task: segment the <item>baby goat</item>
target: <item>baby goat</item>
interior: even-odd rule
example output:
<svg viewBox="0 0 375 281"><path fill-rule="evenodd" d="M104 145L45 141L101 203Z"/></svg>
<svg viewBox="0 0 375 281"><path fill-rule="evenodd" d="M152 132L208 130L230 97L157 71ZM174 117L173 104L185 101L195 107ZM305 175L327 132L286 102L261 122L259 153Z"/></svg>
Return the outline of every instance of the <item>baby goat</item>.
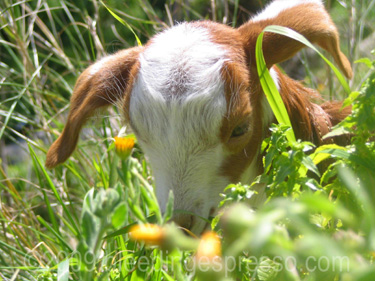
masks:
<svg viewBox="0 0 375 281"><path fill-rule="evenodd" d="M151 165L155 178L156 192L161 208L165 208L169 191L174 190L175 208L189 211L206 218L214 213L220 199L219 194L228 184L237 182L250 183L262 170L260 148L262 141L268 133L270 124L276 121L259 83L255 59L255 45L257 37L267 25L279 25L291 28L330 53L339 67L349 79L352 75L350 63L340 50L337 30L320 0L277 0L268 5L265 10L236 29L210 21L202 21L179 24L155 36L143 47L136 47L120 51L104 58L87 68L78 79L71 100L71 107L66 125L61 135L53 144L47 154L46 166L51 168L65 161L75 149L81 128L87 119L98 109L116 103L121 105L125 120L132 128ZM318 145L323 143L322 136L351 111L340 109L341 104L329 102L319 106L311 102L309 98L318 96L314 90L308 89L280 72L275 65L290 58L303 47L301 43L275 33L265 33L263 47L266 63L286 105L297 138L310 141ZM176 222L196 233L201 233L207 224L198 217L184 214L175 216ZM265 196L260 192L253 204Z"/></svg>

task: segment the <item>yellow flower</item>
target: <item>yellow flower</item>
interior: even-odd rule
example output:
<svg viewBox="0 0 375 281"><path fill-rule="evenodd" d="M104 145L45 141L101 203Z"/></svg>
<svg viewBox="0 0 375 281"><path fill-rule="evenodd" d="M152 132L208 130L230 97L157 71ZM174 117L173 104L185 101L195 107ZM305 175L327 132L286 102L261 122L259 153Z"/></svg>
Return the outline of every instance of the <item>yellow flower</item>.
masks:
<svg viewBox="0 0 375 281"><path fill-rule="evenodd" d="M164 231L160 226L153 224L145 224L141 225L136 225L131 228L130 231L129 235L131 239L137 241L141 241L149 245L157 245L161 246L164 241L165 235Z"/></svg>
<svg viewBox="0 0 375 281"><path fill-rule="evenodd" d="M196 257L198 261L203 258L207 259L211 261L216 257L220 257L221 255L221 242L219 237L215 232L211 231L204 233L202 236L197 250Z"/></svg>
<svg viewBox="0 0 375 281"><path fill-rule="evenodd" d="M115 149L118 156L124 160L128 158L131 154L132 150L134 146L135 140L133 137L114 137L115 143Z"/></svg>

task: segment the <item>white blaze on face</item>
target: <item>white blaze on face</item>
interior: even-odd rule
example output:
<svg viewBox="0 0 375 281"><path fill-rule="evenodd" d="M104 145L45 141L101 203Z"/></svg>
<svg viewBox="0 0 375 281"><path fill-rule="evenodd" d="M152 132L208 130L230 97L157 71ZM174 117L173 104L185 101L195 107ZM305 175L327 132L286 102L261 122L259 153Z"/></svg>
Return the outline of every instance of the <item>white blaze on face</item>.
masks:
<svg viewBox="0 0 375 281"><path fill-rule="evenodd" d="M130 119L142 147L151 164L156 184L156 192L161 208L164 209L168 198L169 190L173 190L175 198L175 208L190 211L207 218L211 208L216 207L219 201L219 194L229 182L219 175L219 169L224 158L224 150L219 138L220 129L223 117L226 113L226 101L224 93L224 82L221 77L221 69L225 60L225 51L218 45L210 41L208 30L187 24L181 24L160 34L155 37L140 58L140 69L133 87L130 100ZM191 229L196 232L201 231L205 223L198 218Z"/></svg>

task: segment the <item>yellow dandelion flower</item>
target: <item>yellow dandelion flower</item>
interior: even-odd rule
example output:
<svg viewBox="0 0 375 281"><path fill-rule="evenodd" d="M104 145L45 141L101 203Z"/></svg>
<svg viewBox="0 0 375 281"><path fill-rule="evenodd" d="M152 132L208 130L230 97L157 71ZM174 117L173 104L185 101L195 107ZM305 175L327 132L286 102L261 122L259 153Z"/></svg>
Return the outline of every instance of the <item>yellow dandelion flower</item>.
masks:
<svg viewBox="0 0 375 281"><path fill-rule="evenodd" d="M212 261L215 257L220 257L221 255L221 242L219 237L215 232L211 231L204 233L202 236L197 250L196 257L198 261L203 258L207 259Z"/></svg>
<svg viewBox="0 0 375 281"><path fill-rule="evenodd" d="M136 225L131 228L130 231L129 235L131 239L137 241L141 241L149 245L162 245L163 241L164 241L165 235L164 231L160 226L153 224L145 224L141 225Z"/></svg>
<svg viewBox="0 0 375 281"><path fill-rule="evenodd" d="M115 143L115 149L118 156L124 160L128 158L131 154L132 150L134 146L135 140L133 137L114 137Z"/></svg>

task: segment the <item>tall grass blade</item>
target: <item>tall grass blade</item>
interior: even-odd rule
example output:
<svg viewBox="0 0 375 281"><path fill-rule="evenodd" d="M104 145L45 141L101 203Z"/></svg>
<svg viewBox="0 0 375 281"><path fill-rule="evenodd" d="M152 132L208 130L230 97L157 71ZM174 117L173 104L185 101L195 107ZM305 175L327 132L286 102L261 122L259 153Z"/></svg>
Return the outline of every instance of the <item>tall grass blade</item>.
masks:
<svg viewBox="0 0 375 281"><path fill-rule="evenodd" d="M37 217L38 221L52 233L58 240L61 246L70 251L71 252L73 251L64 239L62 235L49 225L41 216Z"/></svg>
<svg viewBox="0 0 375 281"><path fill-rule="evenodd" d="M312 44L303 36L289 28L272 25L265 28L261 34L258 37L256 44L256 56L257 68L260 81L265 94L273 112L277 120L280 124L284 124L291 127L291 123L284 104L283 103L282 99L266 65L262 49L262 41L265 32L271 32L289 37L290 38L296 40L317 52L321 57L331 68L337 77L347 94L351 93L350 88L345 78L335 66ZM288 140L292 141L295 140L294 132L290 130L287 134Z"/></svg>
<svg viewBox="0 0 375 281"><path fill-rule="evenodd" d="M36 161L43 174L47 181L48 185L52 191L55 197L58 201L62 207L65 213L70 221L71 225L76 231L77 233L81 233L80 232L77 226L78 225L76 220L72 217L71 212L67 209L66 205L63 201L56 188L45 168L41 163L38 157L33 149L29 143L28 145L30 152Z"/></svg>
<svg viewBox="0 0 375 281"><path fill-rule="evenodd" d="M59 231L59 229L55 215L52 209L51 204L46 192L45 191L43 187L42 189L42 180L38 167L37 161L35 158L37 157L32 157L33 165L35 169L35 172L41 186L41 190L43 195L43 197L48 214L53 226L54 231L60 234Z"/></svg>
<svg viewBox="0 0 375 281"><path fill-rule="evenodd" d="M292 128L292 126L286 109L282 99L278 90L266 65L262 49L262 42L264 34L266 31L266 29L258 36L256 44L256 61L258 73L261 85L264 92L272 110L277 120L280 124L286 125ZM286 134L289 141L294 142L296 141L295 136L293 130L287 130Z"/></svg>
<svg viewBox="0 0 375 281"><path fill-rule="evenodd" d="M27 84L24 88L17 96L17 97L14 102L9 109L5 120L3 124L3 126L0 131L0 139L1 139L4 133L5 129L8 124L13 113L18 103L26 92L29 87L33 81L34 79L39 73L41 69L47 61L48 61L52 54L50 54L34 72L27 83Z"/></svg>
<svg viewBox="0 0 375 281"><path fill-rule="evenodd" d="M142 44L139 38L133 29L127 22L122 19L111 9L102 1L100 1L103 6L107 9L112 16L122 24L128 28L133 34L138 44L138 46L142 46Z"/></svg>
<svg viewBox="0 0 375 281"><path fill-rule="evenodd" d="M282 35L286 36L300 42L301 43L312 49L328 64L335 74L347 94L351 94L351 90L345 78L337 68L310 42L302 35L293 30L292 29L280 26L278 26L272 25L267 27L262 31L265 32L271 32Z"/></svg>

